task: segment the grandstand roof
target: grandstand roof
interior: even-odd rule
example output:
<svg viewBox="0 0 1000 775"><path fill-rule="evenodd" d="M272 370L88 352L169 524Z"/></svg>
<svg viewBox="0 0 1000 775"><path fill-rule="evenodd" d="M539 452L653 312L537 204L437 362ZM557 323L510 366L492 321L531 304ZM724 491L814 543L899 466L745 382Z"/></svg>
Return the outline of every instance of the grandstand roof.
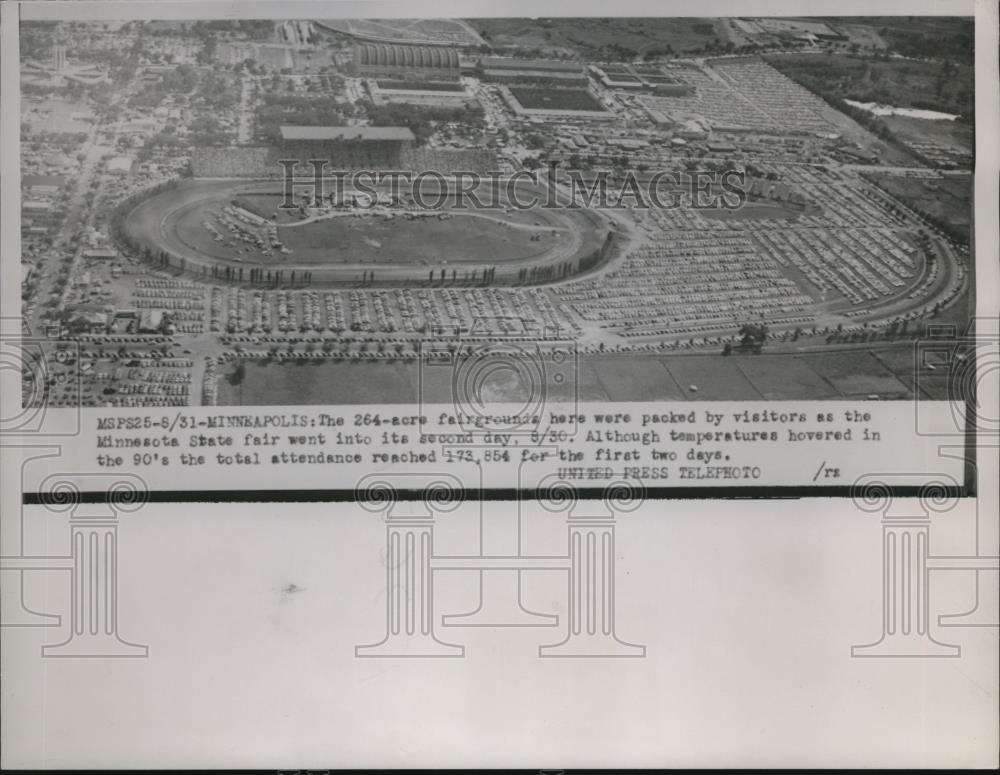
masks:
<svg viewBox="0 0 1000 775"><path fill-rule="evenodd" d="M66 177L59 175L27 175L22 178L21 186L26 188L37 187L43 187L47 186L60 188L64 186L66 182Z"/></svg>
<svg viewBox="0 0 1000 775"><path fill-rule="evenodd" d="M280 130L282 140L297 141L413 141L415 137L410 129L405 127L347 127L297 126L281 125Z"/></svg>

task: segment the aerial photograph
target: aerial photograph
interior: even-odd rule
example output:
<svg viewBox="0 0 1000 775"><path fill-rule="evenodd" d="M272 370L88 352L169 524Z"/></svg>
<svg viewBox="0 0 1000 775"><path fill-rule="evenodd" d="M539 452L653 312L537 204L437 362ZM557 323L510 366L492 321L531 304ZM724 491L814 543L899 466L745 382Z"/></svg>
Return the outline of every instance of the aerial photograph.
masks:
<svg viewBox="0 0 1000 775"><path fill-rule="evenodd" d="M972 18L876 17L346 19L21 22L20 32L21 286L23 339L44 354L45 369L23 368L24 405L103 407L267 406L446 403L465 391L482 402L518 402L540 390L551 401L820 400L929 400L949 398L951 366L915 356L926 339L959 342L974 316L973 187L975 132Z"/></svg>

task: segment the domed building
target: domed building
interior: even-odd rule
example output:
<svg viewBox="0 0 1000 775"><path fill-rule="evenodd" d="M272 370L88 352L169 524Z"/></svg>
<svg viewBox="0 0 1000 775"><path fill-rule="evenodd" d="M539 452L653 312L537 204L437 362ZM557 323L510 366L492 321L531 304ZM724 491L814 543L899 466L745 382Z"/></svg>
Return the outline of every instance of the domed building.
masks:
<svg viewBox="0 0 1000 775"><path fill-rule="evenodd" d="M439 46L414 46L395 44L359 43L354 48L353 70L356 77L394 79L398 80L443 81L458 80L460 72L458 52L454 48Z"/></svg>

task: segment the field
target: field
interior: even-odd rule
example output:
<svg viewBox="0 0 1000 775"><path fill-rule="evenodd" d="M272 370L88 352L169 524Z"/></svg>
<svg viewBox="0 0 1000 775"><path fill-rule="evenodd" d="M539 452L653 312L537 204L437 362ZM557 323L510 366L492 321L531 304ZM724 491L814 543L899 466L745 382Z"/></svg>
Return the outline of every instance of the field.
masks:
<svg viewBox="0 0 1000 775"><path fill-rule="evenodd" d="M841 54L782 54L764 57L770 64L787 76L816 92L837 98L909 108L920 108L969 117L974 113L974 82L973 67L962 64L889 59L879 60Z"/></svg>
<svg viewBox="0 0 1000 775"><path fill-rule="evenodd" d="M491 264L500 261L519 261L539 256L557 244L557 237L550 231L513 227L499 219L478 214L455 214L450 220L442 220L432 214L412 221L375 215L339 216L301 226L286 226L278 229L279 239L291 250L296 262L313 263L343 262L360 263L393 263L405 255L410 263L432 267L458 262Z"/></svg>
<svg viewBox="0 0 1000 775"><path fill-rule="evenodd" d="M512 87L510 91L524 109L531 110L588 111L604 111L603 106L585 89L559 89L520 87Z"/></svg>
<svg viewBox="0 0 1000 775"><path fill-rule="evenodd" d="M22 109L21 122L28 127L25 138L39 132L62 133L72 133L89 132L92 127L92 122L73 117L74 113L93 114L86 102L71 102L63 100L45 100L39 101L25 100Z"/></svg>
<svg viewBox="0 0 1000 775"><path fill-rule="evenodd" d="M461 20L447 19L334 19L315 21L320 27L363 39L410 44L454 45L473 46L483 42L470 26Z"/></svg>
<svg viewBox="0 0 1000 775"><path fill-rule="evenodd" d="M285 68L292 68L295 63L292 48L280 45L264 45L258 44L252 46L251 59L271 69L278 70ZM222 42L219 46L219 56L222 61L229 61L233 55L244 56L245 47L236 48L230 42Z"/></svg>
<svg viewBox="0 0 1000 775"><path fill-rule="evenodd" d="M574 379L548 385L547 400L603 401L702 400L812 400L865 399L873 395L885 399L912 398L914 391L913 342L877 348L858 347L827 353L795 354L774 353L755 356L687 355L662 356L641 354L581 356ZM453 401L453 366L419 364L399 360L343 361L320 359L288 363L247 361L245 380L235 385L224 377L219 380L219 405L285 405L388 403L426 402L444 403ZM527 386L510 370L497 370L483 385L483 395L488 401L524 403L532 399ZM947 397L947 378L940 372L942 379L920 379L919 390L921 397L940 399Z"/></svg>
<svg viewBox="0 0 1000 775"><path fill-rule="evenodd" d="M882 117L882 120L896 136L909 145L920 144L932 144L959 154L973 154L975 143L974 126L963 122L943 120L929 120L896 115Z"/></svg>
<svg viewBox="0 0 1000 775"><path fill-rule="evenodd" d="M890 175L871 175L872 180L903 202L916 210L941 220L955 228L965 240L969 240L972 211L972 176L928 180Z"/></svg>
<svg viewBox="0 0 1000 775"><path fill-rule="evenodd" d="M933 58L947 58L971 63L974 49L974 23L972 17L948 16L870 16L866 17L816 17L831 23L851 37L849 44L857 44L862 47L874 45L874 41L880 41L902 55L918 59Z"/></svg>
<svg viewBox="0 0 1000 775"><path fill-rule="evenodd" d="M284 261L297 265L332 264L395 264L403 258L414 265L432 267L455 263L487 263L519 261L537 257L556 246L558 240L552 231L537 227L511 226L501 219L478 214L457 214L445 221L432 214L412 220L396 217L390 220L381 215L369 214L350 215L341 214L302 225L286 225L278 228L278 238L291 252ZM206 255L224 260L275 265L280 259L251 258L241 243L217 243L201 222L218 214L220 207L210 208L193 208L186 211L174 225L179 238L185 245Z"/></svg>
<svg viewBox="0 0 1000 775"><path fill-rule="evenodd" d="M494 47L522 48L572 52L591 59L629 61L641 55L703 51L706 44L718 41L717 19L677 17L673 18L544 18L540 19L504 18L472 19L469 23Z"/></svg>
<svg viewBox="0 0 1000 775"><path fill-rule="evenodd" d="M829 353L804 357L805 362L836 390L843 398L862 398L871 394L879 395L889 398L911 398L910 391L885 364L871 353L853 351ZM908 370L912 371L912 360L906 362Z"/></svg>

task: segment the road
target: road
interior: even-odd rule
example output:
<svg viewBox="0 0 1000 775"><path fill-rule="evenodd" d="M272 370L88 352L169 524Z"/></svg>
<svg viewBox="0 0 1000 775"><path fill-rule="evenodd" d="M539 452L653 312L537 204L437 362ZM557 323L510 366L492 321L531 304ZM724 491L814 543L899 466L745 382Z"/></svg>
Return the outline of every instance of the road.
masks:
<svg viewBox="0 0 1000 775"><path fill-rule="evenodd" d="M254 123L253 98L256 84L252 75L244 71L241 77L241 89L240 104L238 110L238 144L249 144L253 137Z"/></svg>
<svg viewBox="0 0 1000 775"><path fill-rule="evenodd" d="M52 251L53 257L41 272L41 278L37 287L34 307L27 320L28 329L36 334L42 334L45 324L57 320L62 311L62 304L69 287L69 283L59 297L59 306L54 308L54 315L48 315L46 303L55 292L55 284L62 262L68 263L72 277L72 269L82 253L83 246L79 238L93 217L91 212L87 212L86 199L94 175L101 161L101 156L113 149L95 144L95 140L100 130L99 126L94 125L84 145L86 157L82 163L76 178L76 186L69 200L66 216L53 244Z"/></svg>
<svg viewBox="0 0 1000 775"><path fill-rule="evenodd" d="M46 314L46 305L55 292L55 281L63 265L68 266L71 279L84 248L81 238L85 231L94 221L95 208L87 208L86 199L92 181L100 166L102 157L115 151L113 147L100 145L95 141L106 128L106 120L93 123L87 137L82 146L85 157L77 173L74 188L67 206L67 214L53 244L51 251L52 258L40 273L40 280L35 292L33 310L24 317L25 328L37 335L44 333L45 324L58 322L62 315L64 302L70 283L61 294L52 314ZM116 92L114 105L125 105L133 94L140 88L138 79L134 76ZM94 192L97 198L101 193L99 189Z"/></svg>

